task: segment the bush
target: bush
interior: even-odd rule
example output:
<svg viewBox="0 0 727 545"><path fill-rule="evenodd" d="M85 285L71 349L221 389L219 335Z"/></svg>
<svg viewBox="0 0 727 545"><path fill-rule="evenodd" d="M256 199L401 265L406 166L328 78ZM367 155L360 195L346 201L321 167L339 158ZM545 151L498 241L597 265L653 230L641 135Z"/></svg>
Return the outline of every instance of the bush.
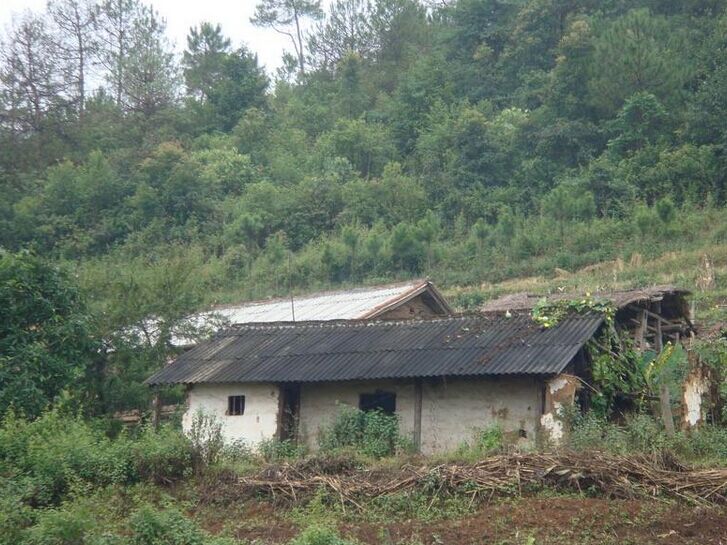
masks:
<svg viewBox="0 0 727 545"><path fill-rule="evenodd" d="M344 449L352 449L366 456L377 458L393 455L398 448L406 447L406 442L399 434L399 420L395 415L388 415L379 410L366 412L347 406L343 406L332 423L320 430L319 439L319 445L322 451L334 451Z"/></svg>
<svg viewBox="0 0 727 545"><path fill-rule="evenodd" d="M26 538L24 542L28 545L83 545L89 543L91 533L95 527L94 519L85 508L81 507L69 510L61 509L48 509L39 514L36 524L26 531Z"/></svg>
<svg viewBox="0 0 727 545"><path fill-rule="evenodd" d="M225 449L224 439L222 433L222 425L215 416L206 414L200 410L195 415L192 422L191 428L187 436L190 441L190 446L192 454L193 464L197 469L199 469L213 465L218 462Z"/></svg>
<svg viewBox="0 0 727 545"><path fill-rule="evenodd" d="M727 463L727 429L714 426L705 426L687 433L678 431L673 437L666 433L660 421L647 414L639 414L631 415L623 426L618 425L592 413L582 414L577 413L566 415L565 421L567 429L567 446L575 450L598 450L625 455L635 453L653 455L658 455L668 452L673 452L691 460L702 460L712 463L723 464Z"/></svg>
<svg viewBox="0 0 727 545"><path fill-rule="evenodd" d="M285 440L281 441L276 439L270 439L259 442L258 451L266 462L273 462L298 458L302 458L306 453L306 449L303 444L290 440Z"/></svg>
<svg viewBox="0 0 727 545"><path fill-rule="evenodd" d="M164 424L156 431L150 426L145 427L137 440L133 442L132 457L135 474L142 479L150 480L158 484L167 484L189 475L192 469L193 452L192 443L182 432Z"/></svg>
<svg viewBox="0 0 727 545"><path fill-rule="evenodd" d="M37 505L56 505L72 487L83 484L100 486L128 481L131 477L128 439L124 435L113 442L79 418L64 416L54 410L31 422L8 413L0 427L0 463L24 476L28 487L26 500Z"/></svg>
<svg viewBox="0 0 727 545"><path fill-rule="evenodd" d="M123 433L112 441L89 422L54 411L46 413L32 422L8 413L0 424L0 469L4 474L15 476L17 492L25 502L37 506L58 505L71 490L125 483L146 479L159 483L168 483L187 475L191 469L193 451L190 441L179 431L164 425L157 432L150 427L144 428L135 440Z"/></svg>
<svg viewBox="0 0 727 545"><path fill-rule="evenodd" d="M502 450L504 443L504 439L502 429L498 426L487 427L476 432L472 442L462 444L457 450L457 456L472 457L476 458L489 455Z"/></svg>
<svg viewBox="0 0 727 545"><path fill-rule="evenodd" d="M21 501L22 494L17 483L10 480L4 481L0 480L0 545L15 545L21 542L21 537L24 529L31 524L33 515L32 510Z"/></svg>
<svg viewBox="0 0 727 545"><path fill-rule="evenodd" d="M705 426L688 434L688 445L692 456L710 461L714 461L720 465L727 465L727 428L714 426Z"/></svg>
<svg viewBox="0 0 727 545"><path fill-rule="evenodd" d="M290 545L353 545L353 543L342 538L333 530L324 526L308 526L300 535L290 542Z"/></svg>
<svg viewBox="0 0 727 545"><path fill-rule="evenodd" d="M204 545L204 534L195 523L176 510L170 509L159 511L150 506L143 506L134 513L130 520L132 535L130 540L132 545Z"/></svg>

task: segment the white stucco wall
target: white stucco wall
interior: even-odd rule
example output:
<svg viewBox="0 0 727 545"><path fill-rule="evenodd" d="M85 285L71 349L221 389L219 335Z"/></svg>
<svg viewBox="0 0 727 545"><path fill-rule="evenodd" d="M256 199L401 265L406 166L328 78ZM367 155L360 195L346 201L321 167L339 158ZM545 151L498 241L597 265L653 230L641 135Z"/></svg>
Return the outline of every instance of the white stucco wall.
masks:
<svg viewBox="0 0 727 545"><path fill-rule="evenodd" d="M188 393L188 407L182 422L184 431L188 433L195 414L201 410L209 415L214 415L222 425L222 429L225 440L230 442L241 440L253 447L263 439L270 439L275 436L277 429L277 423L279 390L277 385L271 384L244 384L208 384L196 385ZM226 415L228 404L228 397L234 395L245 395L245 410L243 415L233 416Z"/></svg>
<svg viewBox="0 0 727 545"><path fill-rule="evenodd" d="M377 389L396 393L396 412L400 419L400 432L410 437L413 433L414 415L414 388L413 383L403 383L392 381L372 381L366 382L310 383L301 385L301 395L299 429L300 437L312 449L317 448L318 430L332 421L343 404L358 408L359 404L359 395L363 393L374 393Z"/></svg>
<svg viewBox="0 0 727 545"><path fill-rule="evenodd" d="M422 453L427 454L450 451L455 449L464 442L472 440L478 430L496 425L501 427L510 441L530 443L535 440L542 405L541 398L542 387L538 381L528 378L513 377L498 379L458 379L425 383L423 388L422 417ZM526 438L522 440L518 439L520 429L525 430Z"/></svg>
<svg viewBox="0 0 727 545"><path fill-rule="evenodd" d="M471 441L479 429L499 425L512 441L529 443L535 440L542 406L542 384L534 379L513 377L500 379L461 379L424 381L422 392L422 452L428 454L453 450L464 442ZM198 385L189 392L189 407L183 418L184 429L189 430L194 414L201 409L216 416L223 424L223 431L227 441L242 440L254 447L260 440L276 437L279 391L276 385L240 384L236 385ZM342 404L358 407L360 394L382 390L396 393L396 412L400 419L400 432L407 437L413 437L415 391L413 381L371 381L358 382L307 383L301 385L299 427L300 437L313 451L317 447L318 431L335 417ZM246 395L245 415L240 416L226 416L228 395ZM527 439L518 439L520 430L524 430Z"/></svg>
<svg viewBox="0 0 727 545"><path fill-rule="evenodd" d="M422 452L428 454L453 450L463 443L472 439L478 430L498 424L513 440L517 438L521 429L525 431L527 443L535 440L542 404L540 383L533 379L523 378L501 379L465 379L425 381L422 392ZM357 383L321 383L303 384L301 391L300 426L302 437L311 448L315 449L319 427L331 421L342 403L358 408L359 394L373 392L378 389L397 393L396 412L400 419L400 432L410 438L413 434L414 422L414 382L374 381Z"/></svg>

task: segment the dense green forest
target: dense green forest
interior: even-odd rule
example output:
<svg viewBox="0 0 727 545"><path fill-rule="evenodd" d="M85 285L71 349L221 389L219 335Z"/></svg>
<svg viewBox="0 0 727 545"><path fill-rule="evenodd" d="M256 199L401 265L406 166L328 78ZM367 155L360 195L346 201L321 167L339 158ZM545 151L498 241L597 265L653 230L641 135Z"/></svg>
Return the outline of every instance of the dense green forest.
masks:
<svg viewBox="0 0 727 545"><path fill-rule="evenodd" d="M412 0L338 0L325 17L316 1L266 0L258 11L257 24L286 25L285 11L274 6L296 6L310 29L274 76L264 73L248 45L231 43L212 21L191 29L184 53L170 50L159 15L135 0L110 0L99 6L76 0L55 0L45 12L21 16L3 37L0 77L0 245L9 249L30 248L44 255L86 264L88 273L188 256L190 268L210 264L213 289L260 296L288 287L287 252L292 252L291 273L294 288L430 273L452 283L495 280L527 271L532 257L547 256L540 268L573 268L614 256L631 240L675 243L707 226L716 242L727 240L724 226L698 212L720 209L727 198L727 92L727 16L722 2L711 0L680 2L616 0L594 2L569 0L420 2ZM687 215L689 227L673 227Z"/></svg>
<svg viewBox="0 0 727 545"><path fill-rule="evenodd" d="M214 20L191 27L184 51L172 49L162 18L141 0L49 0L45 11L20 14L0 35L0 545L224 545L259 543L314 545L481 543L715 543L725 535L725 507L705 508L725 498L721 475L727 461L727 339L723 312L727 303L727 3L720 0L336 0L259 0L252 23L289 36L291 49L273 74L259 64L253 43L233 43ZM689 344L709 369L718 401L709 426L670 434L650 414L565 413L566 451L577 461L563 469L549 458L543 476L561 476L560 485L531 484L497 465L489 482L454 475L489 455L510 453L498 428L486 429L430 467L407 450L395 417L355 410L340 413L321 436L317 458L289 441L266 441L255 453L242 444L224 444L219 424L200 415L187 436L179 430L179 413L158 428L149 424L151 393L143 381L176 354L171 337L206 334L184 318L207 305L316 289L404 279L430 275L458 309L473 308L494 294L533 288L539 292L675 282L692 291L700 337ZM282 475L286 466L297 477L315 473L315 492L284 490L270 501L240 492L241 477ZM396 486L362 506L340 489L339 474L397 476ZM703 498L676 479L672 493L648 480L626 487L644 466L651 475L674 475L692 466L711 467ZM603 383L618 389L646 372L615 363ZM140 410L141 424L124 427L117 416L126 410ZM183 401L181 387L162 391L163 404ZM409 491L402 487L414 474L421 482ZM586 470L595 458L609 468Z"/></svg>
<svg viewBox="0 0 727 545"><path fill-rule="evenodd" d="M92 395L107 410L144 405L147 393L140 381L165 358L170 333L177 319L207 304L331 286L429 275L442 286L471 285L560 270L570 271L607 260L651 259L669 251L719 246L727 242L727 10L720 0L663 1L483 0L438 1L396 0L335 0L326 11L315 0L263 0L252 22L291 34L293 48L274 75L264 72L249 44L232 43L213 20L190 29L185 51L173 51L165 34L165 23L152 8L136 0L52 0L43 13L25 12L5 31L0 50L0 247L4 248L2 274L37 294L40 302L60 299L50 313L63 313L69 298L78 299L67 316L83 315L80 344L87 347L87 336L112 351L92 350L80 372L111 382ZM160 319L160 331L141 330L144 351L126 333L152 315ZM4 294L11 303L21 288L16 285ZM33 395L48 399L42 387Z"/></svg>

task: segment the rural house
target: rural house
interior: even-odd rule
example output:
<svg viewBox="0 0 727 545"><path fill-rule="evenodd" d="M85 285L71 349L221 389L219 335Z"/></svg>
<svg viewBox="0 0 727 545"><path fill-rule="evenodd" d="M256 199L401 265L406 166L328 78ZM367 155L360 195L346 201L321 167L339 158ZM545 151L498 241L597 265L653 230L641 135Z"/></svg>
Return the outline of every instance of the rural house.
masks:
<svg viewBox="0 0 727 545"><path fill-rule="evenodd" d="M346 320L238 324L225 330L181 356L146 381L150 386L185 385L189 394L183 422L187 430L198 411L218 417L227 441L241 440L252 446L266 439L296 439L315 448L319 430L333 419L343 404L365 410L379 409L399 417L401 431L423 454L448 451L473 438L477 431L497 424L512 443L532 443L541 432L558 441L563 431L555 413L563 405L573 403L584 379L589 377L590 356L586 345L604 326L604 315L594 312L568 315L551 328L544 328L531 318L532 299L520 297L500 306L493 304L477 314L397 320L352 321ZM679 339L692 331L683 290L661 288L647 291L611 294L618 328L635 335L644 347L656 346L667 338Z"/></svg>
<svg viewBox="0 0 727 545"><path fill-rule="evenodd" d="M577 373L585 363L584 345L604 322L601 315L570 316L552 329L543 329L526 313L505 319L477 315L395 321L357 322L345 321L235 325L184 354L146 381L152 386L179 384L188 386L188 405L183 424L188 430L197 411L216 415L222 422L226 438L254 445L265 439L300 439L314 448L319 428L334 417L342 403L365 410L378 409L399 416L401 429L425 454L449 450L472 438L478 429L498 424L514 441L534 441L546 407L552 405L550 382L565 373Z"/></svg>

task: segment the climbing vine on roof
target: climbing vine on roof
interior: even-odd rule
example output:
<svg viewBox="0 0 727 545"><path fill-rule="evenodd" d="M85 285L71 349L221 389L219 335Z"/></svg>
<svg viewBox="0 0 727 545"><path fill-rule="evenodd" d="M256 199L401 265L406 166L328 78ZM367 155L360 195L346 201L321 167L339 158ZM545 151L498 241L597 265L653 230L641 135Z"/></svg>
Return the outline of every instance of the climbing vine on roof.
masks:
<svg viewBox="0 0 727 545"><path fill-rule="evenodd" d="M583 298L553 302L543 298L533 307L531 315L534 321L545 328L553 328L563 319L574 314L600 313L604 318L605 324L597 336L588 341L587 348L591 358L591 366L590 387L593 393L591 397L591 408L603 416L609 416L619 405L618 396L625 393L628 397L641 398L638 394L644 391L646 384L642 370L638 364L636 354L628 342L623 342L616 329L614 320L616 309L610 301L593 297L588 292Z"/></svg>
<svg viewBox="0 0 727 545"><path fill-rule="evenodd" d="M544 297L533 307L531 315L535 322L546 328L550 328L556 325L564 318L573 314L584 314L594 312L602 314L609 326L612 324L616 309L611 302L598 298L593 298L590 293L586 293L584 297L579 299L557 301L553 302Z"/></svg>

